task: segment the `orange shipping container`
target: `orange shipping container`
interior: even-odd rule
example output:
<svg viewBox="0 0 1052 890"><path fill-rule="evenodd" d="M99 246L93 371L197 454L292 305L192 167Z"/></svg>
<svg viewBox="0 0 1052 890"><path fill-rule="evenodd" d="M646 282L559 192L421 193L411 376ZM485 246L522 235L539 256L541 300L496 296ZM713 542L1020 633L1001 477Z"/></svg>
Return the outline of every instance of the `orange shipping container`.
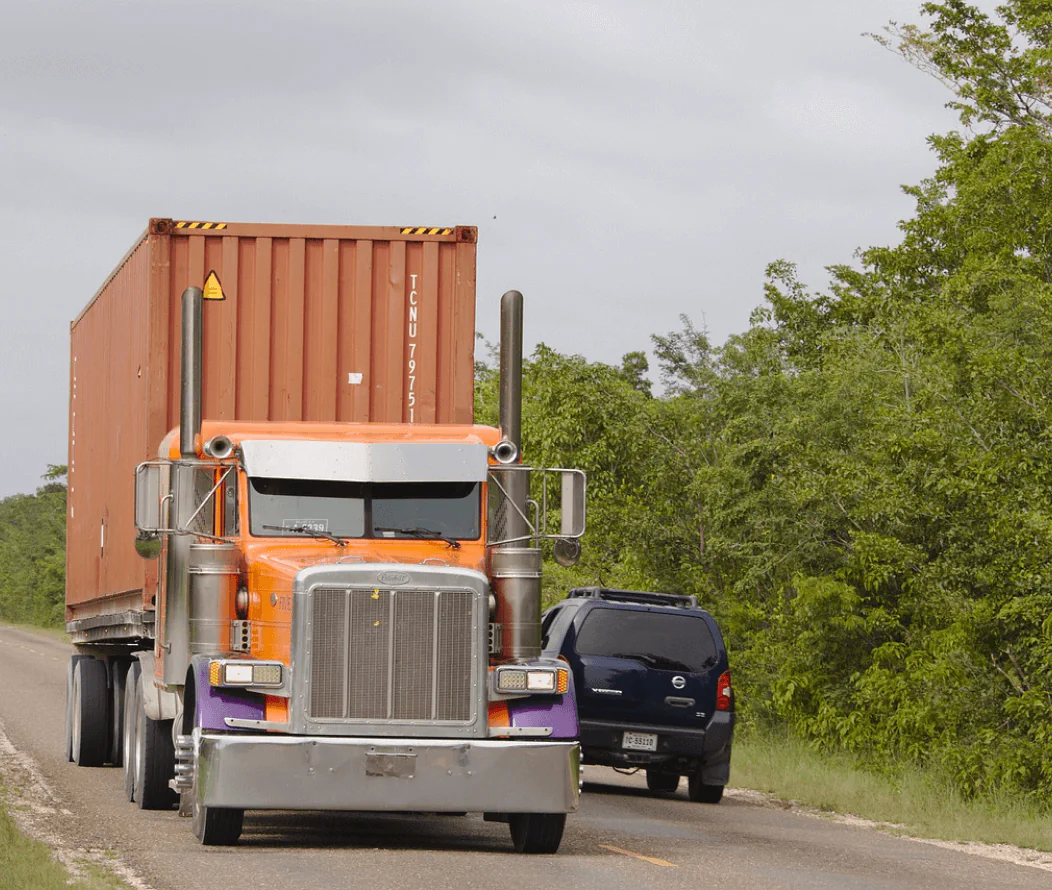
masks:
<svg viewBox="0 0 1052 890"><path fill-rule="evenodd" d="M134 467L157 456L160 441L179 421L181 292L188 286L202 287L214 271L225 299L204 301L204 420L286 420L451 423L473 422L476 229L470 227L420 228L201 223L155 219L71 327L69 502L67 518L67 621L152 609L158 563L141 559L134 550Z"/></svg>

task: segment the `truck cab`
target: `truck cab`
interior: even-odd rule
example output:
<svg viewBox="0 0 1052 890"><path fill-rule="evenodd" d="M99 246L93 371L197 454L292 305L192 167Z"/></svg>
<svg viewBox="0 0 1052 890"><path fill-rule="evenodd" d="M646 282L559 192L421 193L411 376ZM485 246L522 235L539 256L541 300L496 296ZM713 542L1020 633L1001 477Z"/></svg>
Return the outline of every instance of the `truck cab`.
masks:
<svg viewBox="0 0 1052 890"><path fill-rule="evenodd" d="M162 443L159 458L139 465L136 483L136 521L143 550L156 550L163 582L153 659L152 684L160 723L171 718L173 777L170 782L203 844L231 844L239 838L245 809L311 809L477 812L510 824L517 850L553 853L579 794L578 726L571 670L540 652L539 591L541 548L549 514L562 513L560 542L574 541L583 531L583 475L574 470L530 470L499 429L473 425L204 422L189 429L173 429ZM165 799L146 777L131 776L132 794ZM562 483L558 511L548 493L551 473ZM529 497L532 473L540 473L539 501Z"/></svg>

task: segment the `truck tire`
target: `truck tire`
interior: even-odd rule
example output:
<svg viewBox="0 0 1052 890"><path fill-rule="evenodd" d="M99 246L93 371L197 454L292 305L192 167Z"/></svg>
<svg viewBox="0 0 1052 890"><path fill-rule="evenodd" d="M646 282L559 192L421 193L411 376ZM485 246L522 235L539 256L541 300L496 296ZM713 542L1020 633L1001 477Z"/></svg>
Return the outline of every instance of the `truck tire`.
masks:
<svg viewBox="0 0 1052 890"><path fill-rule="evenodd" d="M101 767L109 754L109 693L105 662L89 657L80 659L73 668L71 728L71 758L79 767Z"/></svg>
<svg viewBox="0 0 1052 890"><path fill-rule="evenodd" d="M200 804L196 799L196 786L193 792L192 821L194 835L201 844L207 846L229 846L236 845L242 832L244 813L244 809L208 807Z"/></svg>
<svg viewBox="0 0 1052 890"><path fill-rule="evenodd" d="M710 804L717 804L721 801L724 790L724 785L712 785L704 784L700 774L689 776L689 797L691 801Z"/></svg>
<svg viewBox="0 0 1052 890"><path fill-rule="evenodd" d="M192 819L192 829L197 840L204 846L232 846L237 844L243 829L244 809L212 807L203 805L198 798L198 761L195 753L193 774L190 790L185 792L180 803L180 814L188 811ZM183 735L191 735L199 726L195 689L192 678L188 678L184 693Z"/></svg>
<svg viewBox="0 0 1052 890"><path fill-rule="evenodd" d="M555 854L559 848L565 825L566 814L512 813L509 818L511 836L516 852L526 854Z"/></svg>
<svg viewBox="0 0 1052 890"><path fill-rule="evenodd" d="M124 739L124 697L127 675L130 666L127 661L113 660L111 664L112 693L111 698L111 742L109 760L114 767L121 767L123 763Z"/></svg>
<svg viewBox="0 0 1052 890"><path fill-rule="evenodd" d="M72 741L73 690L73 675L76 664L87 656L79 655L72 655L67 663L66 682L66 698L64 732L66 762L73 762Z"/></svg>
<svg viewBox="0 0 1052 890"><path fill-rule="evenodd" d="M648 789L652 792L668 793L675 792L678 788L680 777L678 774L672 774L659 772L654 769L646 769L646 778Z"/></svg>
<svg viewBox="0 0 1052 890"><path fill-rule="evenodd" d="M137 722L135 717L138 707L138 687L141 668L139 661L135 660L131 663L125 676L125 683L122 701L122 715L123 727L122 738L124 786L125 797L129 801L135 801L136 743L135 731Z"/></svg>
<svg viewBox="0 0 1052 890"><path fill-rule="evenodd" d="M134 713L133 784L133 796L140 809L153 810L164 810L173 808L179 799L168 783L174 776L175 759L172 735L172 720L155 721L148 717L143 706L141 689L143 681L140 668L135 679L132 710L124 715L127 721Z"/></svg>

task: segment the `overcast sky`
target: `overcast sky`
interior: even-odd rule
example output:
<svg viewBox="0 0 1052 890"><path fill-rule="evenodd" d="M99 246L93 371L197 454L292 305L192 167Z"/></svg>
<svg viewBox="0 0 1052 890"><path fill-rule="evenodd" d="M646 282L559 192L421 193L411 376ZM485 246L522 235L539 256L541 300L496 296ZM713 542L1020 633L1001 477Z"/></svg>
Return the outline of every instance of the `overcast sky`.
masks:
<svg viewBox="0 0 1052 890"><path fill-rule="evenodd" d="M897 242L896 222L913 211L898 186L917 182L935 169L925 136L954 128L944 88L860 35L892 20L919 21L919 0L800 0L537 2L399 2L223 0L48 2L6 4L0 34L0 238L5 279L0 293L0 496L35 490L48 463L66 463L68 325L152 218L383 225L478 225L478 330L495 342L499 295L513 286L526 294L525 340L613 364L627 351L650 348L650 334L678 330L680 313L707 327L715 342L746 328L751 310L762 302L763 267L774 258L792 259L812 286L824 285L826 264L850 261L856 247Z"/></svg>

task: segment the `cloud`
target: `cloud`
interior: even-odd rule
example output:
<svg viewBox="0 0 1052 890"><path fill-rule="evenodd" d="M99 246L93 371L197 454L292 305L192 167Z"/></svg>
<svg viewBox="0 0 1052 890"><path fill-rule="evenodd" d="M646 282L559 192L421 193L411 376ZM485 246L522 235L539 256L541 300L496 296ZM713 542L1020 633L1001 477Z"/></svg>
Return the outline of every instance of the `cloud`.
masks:
<svg viewBox="0 0 1052 890"><path fill-rule="evenodd" d="M915 20L914 4L891 0L859 4L820 0L785 5L753 0L718 5L676 0L507 4L469 0L447 2L183 0L177 3L35 1L8 8L0 38L0 233L6 278L0 301L0 410L42 448L37 462L0 440L0 495L34 488L46 463L64 463L69 324L152 216L324 223L480 225L478 329L495 340L498 295L515 286L527 295L526 340L611 363L677 326L681 312L706 320L716 341L747 326L750 310L762 300L762 268L775 257L799 260L804 279L821 285L826 264L848 260L857 246L896 240L895 222L911 208L897 190L933 169L923 137L952 126L939 87L858 35L891 19Z"/></svg>

